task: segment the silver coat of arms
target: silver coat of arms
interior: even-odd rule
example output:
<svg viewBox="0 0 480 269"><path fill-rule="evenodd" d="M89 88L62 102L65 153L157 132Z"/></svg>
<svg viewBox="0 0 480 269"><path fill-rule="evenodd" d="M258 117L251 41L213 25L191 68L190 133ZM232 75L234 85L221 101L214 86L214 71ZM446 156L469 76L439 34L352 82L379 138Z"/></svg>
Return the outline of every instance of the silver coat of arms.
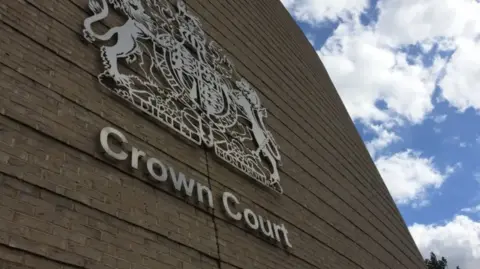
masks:
<svg viewBox="0 0 480 269"><path fill-rule="evenodd" d="M255 89L237 73L233 65L214 41L208 42L198 19L187 12L185 3L179 0L176 6L170 5L167 0L89 0L89 8L94 14L84 20L84 37L90 42L101 41L105 42L116 41L111 45L101 44L101 54L104 70L98 77L102 85L151 117L174 130L194 143L212 148L216 155L248 176L282 194L278 169L281 162L279 149L272 135L266 128L264 120L267 116L266 109L262 105ZM126 21L123 25L111 28L103 34L92 29L92 25L106 19L111 8L125 15Z"/></svg>

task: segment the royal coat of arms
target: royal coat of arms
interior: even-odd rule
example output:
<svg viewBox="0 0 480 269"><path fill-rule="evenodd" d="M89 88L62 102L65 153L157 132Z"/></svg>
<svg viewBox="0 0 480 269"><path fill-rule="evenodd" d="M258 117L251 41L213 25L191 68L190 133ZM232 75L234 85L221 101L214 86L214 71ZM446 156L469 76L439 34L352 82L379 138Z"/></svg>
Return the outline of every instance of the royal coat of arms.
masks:
<svg viewBox="0 0 480 269"><path fill-rule="evenodd" d="M213 41L209 43L198 19L187 12L185 3L179 0L174 7L166 0L89 0L89 8L94 14L84 20L84 37L90 42L117 40L111 45L101 44L101 54L104 70L98 77L101 84L110 91L121 97L135 107L194 143L212 148L217 156L250 177L282 194L278 169L281 159L279 149L272 135L267 129L264 123L267 114L253 86L237 73L231 61L222 53L222 49ZM121 26L113 27L104 33L98 33L92 29L92 25L107 18L111 7L125 16L126 22Z"/></svg>

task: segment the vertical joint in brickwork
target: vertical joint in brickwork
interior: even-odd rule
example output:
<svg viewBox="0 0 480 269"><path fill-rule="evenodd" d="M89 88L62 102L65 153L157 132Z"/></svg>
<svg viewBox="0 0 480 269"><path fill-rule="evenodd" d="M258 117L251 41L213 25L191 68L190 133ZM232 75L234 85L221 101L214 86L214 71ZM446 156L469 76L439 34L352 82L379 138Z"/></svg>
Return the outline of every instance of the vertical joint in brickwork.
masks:
<svg viewBox="0 0 480 269"><path fill-rule="evenodd" d="M214 226L215 238L216 246L217 250L217 254L218 258L216 259L218 268L221 269L222 265L221 266L220 250L219 237L218 233L218 229L215 217L215 207L213 207L211 208L212 212L212 221ZM210 176L209 165L209 161L208 154L207 150L204 150L205 154L207 177L208 184L210 189L212 190L211 178Z"/></svg>

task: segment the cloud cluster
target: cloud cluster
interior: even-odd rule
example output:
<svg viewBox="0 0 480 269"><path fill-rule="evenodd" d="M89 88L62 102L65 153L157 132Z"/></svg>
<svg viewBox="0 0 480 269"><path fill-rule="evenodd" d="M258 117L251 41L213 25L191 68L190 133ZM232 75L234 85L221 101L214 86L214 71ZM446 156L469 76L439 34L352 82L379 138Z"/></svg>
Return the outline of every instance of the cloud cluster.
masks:
<svg viewBox="0 0 480 269"><path fill-rule="evenodd" d="M480 75L480 69L477 65L480 61L480 19L480 4L474 0L426 0L422 1L408 0L391 0L389 1L379 1L378 6L380 14L376 28L378 34L384 36L386 41L393 46L399 46L413 44L420 44L426 51L434 45L438 46L439 51L449 51L454 52L445 68L445 75L439 78L438 84L441 89L441 96L451 105L462 112L469 108L480 110L480 91L474 79Z"/></svg>
<svg viewBox="0 0 480 269"><path fill-rule="evenodd" d="M480 42L473 39L463 39L457 41L457 48L445 70L445 76L439 83L442 90L442 97L455 107L462 112L469 108L472 108L480 111L480 86L478 86L478 77L480 77ZM480 10L477 15L480 17Z"/></svg>
<svg viewBox="0 0 480 269"><path fill-rule="evenodd" d="M369 0L358 0L354 1L350 0L280 0L283 4L297 20L311 23L313 25L322 23L326 21L335 21L339 18L346 18L354 14L358 14L364 10L368 5Z"/></svg>
<svg viewBox="0 0 480 269"><path fill-rule="evenodd" d="M396 203L400 205L407 204L414 204L417 206L422 206L428 204L427 194L427 190L432 189L438 189L449 175L454 172L455 167L448 167L444 172L440 171L434 166L432 158L423 158L419 153L409 150L389 156L382 156L377 159L376 163L377 167L382 175L388 188Z"/></svg>
<svg viewBox="0 0 480 269"><path fill-rule="evenodd" d="M377 154L377 152L385 148L389 145L393 143L401 140L401 139L398 135L393 132L388 130L384 127L381 125L370 125L371 129L377 134L377 137L367 143L366 145L369 152L372 157L375 158Z"/></svg>
<svg viewBox="0 0 480 269"><path fill-rule="evenodd" d="M429 159L422 158L420 153L407 149L389 156L382 156L383 150L393 144L402 140L396 132L397 128L410 124L420 124L430 115L434 108L434 96L438 93L438 99L446 101L460 111L471 108L480 110L480 91L475 84L476 79L480 74L480 68L475 67L480 61L480 4L473 0L400 0L378 1L375 7L369 6L370 1L345 0L281 0L296 20L319 26L326 21L336 21L340 24L318 52L344 102L351 117L376 135L367 144L367 148L376 162L396 201L401 201L415 205L422 202L417 199L428 199L425 190L439 187L448 175L440 172ZM410 165L426 172L427 177L417 173L400 173L395 175L390 171L405 171ZM363 13L374 19L368 23L360 18ZM444 116L433 117L437 124L446 119ZM412 188L408 190L398 188L405 183ZM416 50L415 54L410 53L412 48Z"/></svg>
<svg viewBox="0 0 480 269"><path fill-rule="evenodd" d="M452 220L443 224L434 224L430 225L418 224L413 224L409 229L417 244L423 256L428 258L431 251L437 254L437 256L445 256L449 264L449 268L454 268L458 266L463 269L478 269L480 262L480 223L473 220L467 216L459 215Z"/></svg>
<svg viewBox="0 0 480 269"><path fill-rule="evenodd" d="M420 123L433 108L432 101L432 96L434 92L437 77L445 64L445 60L436 55L431 66L426 67L420 59L409 59L408 54L400 50L396 50L386 43L387 38L377 33L373 26L364 26L357 20L352 19L338 27L319 52L320 57L328 70L353 120L360 120L367 123L375 121L388 122L398 118L405 119L414 123ZM377 101L384 101L386 108L377 106Z"/></svg>
<svg viewBox="0 0 480 269"><path fill-rule="evenodd" d="M441 45L443 50L453 49L456 45L460 45L456 42L463 39L471 39L476 37L480 32L480 23L478 19L480 12L480 5L474 0L424 0L420 1L412 0L391 0L387 1L378 1L378 7L380 14L378 20L377 27L379 34L387 37L392 44L399 45L414 44L418 42L422 43L428 48L428 44L437 43Z"/></svg>
<svg viewBox="0 0 480 269"><path fill-rule="evenodd" d="M420 123L433 110L432 99L436 86L441 86L441 96L453 106L462 111L468 108L480 109L480 91L475 83L480 71L477 66L480 61L480 4L471 0L401 0L379 1L377 7L379 13L377 21L366 25L360 23L358 9L349 9L356 1L337 1L333 10L347 10L354 15L339 26L321 49L319 54L330 73L353 119L387 121L394 117L402 117L412 123ZM418 46L425 52L414 57L404 51L409 46ZM386 109L377 107L378 100L386 102ZM311 1L328 9L326 1ZM449 59L442 52L454 53ZM430 53L433 46L437 48L434 54ZM344 2L343 9L337 6ZM342 18L344 11L337 15Z"/></svg>
<svg viewBox="0 0 480 269"><path fill-rule="evenodd" d="M443 114L444 115L439 115L434 117L433 120L435 122L438 124L443 122L447 119L447 115Z"/></svg>

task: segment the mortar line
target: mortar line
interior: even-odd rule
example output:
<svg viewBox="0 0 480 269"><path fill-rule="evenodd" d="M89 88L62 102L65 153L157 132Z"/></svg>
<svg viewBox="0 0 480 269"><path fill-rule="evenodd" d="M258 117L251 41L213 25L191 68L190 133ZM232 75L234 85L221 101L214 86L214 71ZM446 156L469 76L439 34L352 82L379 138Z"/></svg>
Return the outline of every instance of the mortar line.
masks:
<svg viewBox="0 0 480 269"><path fill-rule="evenodd" d="M212 221L214 226L215 238L216 245L217 249L217 257L218 255L217 264L219 269L223 268L222 267L220 248L219 240L218 229L215 217L215 200L212 196L213 203L212 212ZM205 157L206 165L207 179L210 190L212 193L212 187L210 175L209 164L208 153L207 149L204 148Z"/></svg>

